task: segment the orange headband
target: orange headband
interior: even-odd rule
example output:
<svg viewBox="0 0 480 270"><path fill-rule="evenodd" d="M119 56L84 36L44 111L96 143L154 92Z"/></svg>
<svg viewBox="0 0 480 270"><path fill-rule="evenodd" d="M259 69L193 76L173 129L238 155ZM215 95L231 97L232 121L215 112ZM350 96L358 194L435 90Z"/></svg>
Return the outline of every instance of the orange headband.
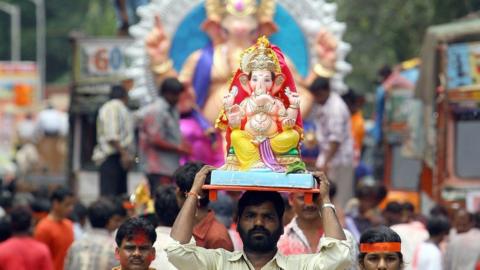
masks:
<svg viewBox="0 0 480 270"><path fill-rule="evenodd" d="M360 251L361 253L380 252L400 252L401 250L401 243L399 242L385 242L381 243L370 243L360 244Z"/></svg>

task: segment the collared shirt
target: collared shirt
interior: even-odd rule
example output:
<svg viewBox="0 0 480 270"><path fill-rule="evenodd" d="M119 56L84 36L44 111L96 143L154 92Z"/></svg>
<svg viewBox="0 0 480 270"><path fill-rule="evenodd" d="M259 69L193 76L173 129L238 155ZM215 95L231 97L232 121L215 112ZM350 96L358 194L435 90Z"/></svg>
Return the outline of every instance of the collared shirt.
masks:
<svg viewBox="0 0 480 270"><path fill-rule="evenodd" d="M234 250L233 244L229 235L227 228L223 224L216 220L215 215L213 211L209 211L209 213L203 218L201 222L194 226L192 233L198 246L200 246L209 249L213 249L222 248L230 251Z"/></svg>
<svg viewBox="0 0 480 270"><path fill-rule="evenodd" d="M326 154L329 150L331 142L338 142L339 146L338 150L329 164L333 166L342 165L351 165L353 161L353 141L351 131L350 114L348 109L344 102L338 94L332 91L325 104L323 105L316 104L313 109L311 116L316 128L316 138L318 142L320 153L317 159L316 165L320 167L324 165Z"/></svg>
<svg viewBox="0 0 480 270"><path fill-rule="evenodd" d="M181 141L181 134L179 124L179 114L176 108L169 105L163 97L159 97L145 109L145 114L140 129L140 144L142 167L145 172L151 174L160 174L169 176L173 175L173 173L179 166L180 155L176 152L163 150L156 146L156 141L161 140L166 141L174 145L180 145Z"/></svg>
<svg viewBox="0 0 480 270"><path fill-rule="evenodd" d="M447 270L474 269L480 254L480 229L472 228L467 232L458 234L451 238L446 250L445 257L444 269Z"/></svg>
<svg viewBox="0 0 480 270"><path fill-rule="evenodd" d="M166 249L169 260L173 264L179 269L199 269L212 270L217 269L240 270L250 270L255 269L244 253L240 251L230 252L223 249L206 249L197 246L192 242L182 245L177 241L173 241ZM345 269L350 265L349 254L351 247L349 242L326 237L321 239L321 253L312 254L285 256L278 252L275 255L261 270L275 270L280 269L289 270L312 269L322 270L325 269L333 270L338 269Z"/></svg>
<svg viewBox="0 0 480 270"><path fill-rule="evenodd" d="M65 262L65 270L88 270L92 269L105 270L110 269L118 263L115 257L114 248L115 245L113 237L107 230L92 228L85 233L81 240L75 241L69 250Z"/></svg>
<svg viewBox="0 0 480 270"><path fill-rule="evenodd" d="M429 234L425 227L421 222L417 221L412 221L412 222L393 225L390 228L394 231L400 236L401 240L401 251L405 265L404 269L409 270L413 269L412 263L415 250L420 244L429 238Z"/></svg>
<svg viewBox="0 0 480 270"><path fill-rule="evenodd" d="M303 232L298 225L297 221L297 217L294 217L290 223L286 225L284 229L284 234L280 238L277 244L278 251L285 255L310 254L317 253L321 251L322 245L321 239L325 238L322 230L318 230L322 235L316 249L312 250L309 243L307 238ZM355 266L357 259L358 251L356 242L352 235L349 231L344 229L347 240L352 248L350 250L350 254L351 268L345 268L348 269L356 269Z"/></svg>
<svg viewBox="0 0 480 270"><path fill-rule="evenodd" d="M412 261L412 265L413 269L418 270L437 270L444 269L442 266L442 254L438 246L433 243L429 242L424 242L419 245L415 251L414 256Z"/></svg>
<svg viewBox="0 0 480 270"><path fill-rule="evenodd" d="M173 239L170 237L171 227L160 226L155 229L157 236L154 246L156 254L155 259L150 266L157 269L168 270L176 270L177 268L171 264L168 260L167 255L164 249Z"/></svg>
<svg viewBox="0 0 480 270"><path fill-rule="evenodd" d="M317 248L313 251L311 248L307 238L299 227L297 221L297 217L294 217L289 224L286 225L284 229L284 234L280 238L277 244L278 249L281 253L285 255L304 254L309 254L319 252L321 246L319 241ZM323 230L319 230L319 234L323 234Z"/></svg>
<svg viewBox="0 0 480 270"><path fill-rule="evenodd" d="M109 156L117 153L117 150L108 142L113 141L118 141L121 147L126 148L131 150L133 146L134 133L133 128L132 117L126 105L120 99L112 99L104 104L100 109L97 120L97 146L95 147L92 159L99 165Z"/></svg>

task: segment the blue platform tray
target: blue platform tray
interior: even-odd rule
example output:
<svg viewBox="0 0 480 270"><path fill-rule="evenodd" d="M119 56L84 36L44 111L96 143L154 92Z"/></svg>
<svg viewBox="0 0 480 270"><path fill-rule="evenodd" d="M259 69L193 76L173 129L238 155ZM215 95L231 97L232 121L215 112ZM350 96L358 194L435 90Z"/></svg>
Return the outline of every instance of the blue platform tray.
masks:
<svg viewBox="0 0 480 270"><path fill-rule="evenodd" d="M250 186L267 187L290 188L312 189L317 187L316 182L312 175L307 173L292 173L288 174L284 173L278 173L267 170L239 171L213 170L211 178L210 185L225 186Z"/></svg>

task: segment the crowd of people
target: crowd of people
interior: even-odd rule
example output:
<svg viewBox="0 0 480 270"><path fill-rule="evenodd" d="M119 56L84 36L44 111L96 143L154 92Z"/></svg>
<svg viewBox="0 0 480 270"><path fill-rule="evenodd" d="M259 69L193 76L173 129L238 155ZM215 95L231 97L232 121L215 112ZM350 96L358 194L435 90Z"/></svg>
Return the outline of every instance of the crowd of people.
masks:
<svg viewBox="0 0 480 270"><path fill-rule="evenodd" d="M60 175L64 172L65 162L67 154L66 138L69 131L68 114L59 108L60 104L53 105L49 100L41 111L36 112L34 108L25 109L25 112L16 112L9 115L12 119L11 126L2 122L3 128L2 133L10 133L4 137L2 135L2 152L7 154L5 160L2 159L0 166L0 174L5 182L15 179L28 180L34 175L50 175L56 176Z"/></svg>
<svg viewBox="0 0 480 270"><path fill-rule="evenodd" d="M62 186L49 190L43 187L31 193L18 189L15 181L2 183L0 198L0 269L192 269L292 269L296 268L337 269L473 269L479 260L480 246L476 240L480 235L480 216L461 209L449 209L436 205L427 216L422 216L411 202L390 201L380 207L389 192L383 184L371 176L355 177L355 168L359 166L363 131L360 107L361 97L350 90L343 98L330 90L328 79L319 77L313 83L310 89L316 103L312 115L320 154L316 159L315 166L320 173L312 173L320 185L320 194L314 195L312 204L306 204L303 193L220 192L218 202L209 202L208 196L201 188L204 183L208 183L213 167L200 162L181 162L181 157L192 151L182 139L178 124L180 116L176 106L185 87L176 79L170 78L164 81L154 102L135 114L130 113L128 106L128 90L120 85L112 87L110 100L100 108L97 121L97 144L92 159L99 165L100 185L100 198L86 206L68 189ZM152 199L143 200L127 195L127 173L135 159L135 127L138 128L140 164L145 176L146 196ZM45 131L45 136L59 135ZM137 204L147 204L151 201L153 207Z"/></svg>
<svg viewBox="0 0 480 270"><path fill-rule="evenodd" d="M378 205L387 192L384 187L376 182L361 181L355 191L355 196L345 208L333 203L336 196L335 185L321 172L312 173L320 184L320 194L314 195L313 204L305 204L303 193L256 192L250 191L241 194L225 192L219 194L222 204L210 203L206 192L202 190L202 184L208 183L213 167L197 162L190 162L179 167L172 175L173 184L162 184L153 191L154 212L135 212L128 197L103 196L85 208L68 188L59 187L51 191L48 199L45 192L36 193L33 203L26 205L4 192L0 195L0 205L5 213L0 222L0 269L230 269L433 269L475 269L480 251L477 239L480 235L480 217L461 209L451 213L441 206L435 206L426 217L418 214L411 203L390 202L381 210Z"/></svg>

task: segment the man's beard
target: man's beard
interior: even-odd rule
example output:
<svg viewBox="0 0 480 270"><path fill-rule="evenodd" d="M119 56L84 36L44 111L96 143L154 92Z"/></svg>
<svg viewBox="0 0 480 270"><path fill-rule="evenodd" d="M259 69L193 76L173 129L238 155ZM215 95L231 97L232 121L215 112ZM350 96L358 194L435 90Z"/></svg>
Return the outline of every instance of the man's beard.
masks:
<svg viewBox="0 0 480 270"><path fill-rule="evenodd" d="M263 253L272 251L276 250L276 246L278 241L280 237L283 233L283 229L280 225L272 234L264 227L260 226L255 226L247 232L240 226L237 226L239 234L242 240L245 249L251 251Z"/></svg>

